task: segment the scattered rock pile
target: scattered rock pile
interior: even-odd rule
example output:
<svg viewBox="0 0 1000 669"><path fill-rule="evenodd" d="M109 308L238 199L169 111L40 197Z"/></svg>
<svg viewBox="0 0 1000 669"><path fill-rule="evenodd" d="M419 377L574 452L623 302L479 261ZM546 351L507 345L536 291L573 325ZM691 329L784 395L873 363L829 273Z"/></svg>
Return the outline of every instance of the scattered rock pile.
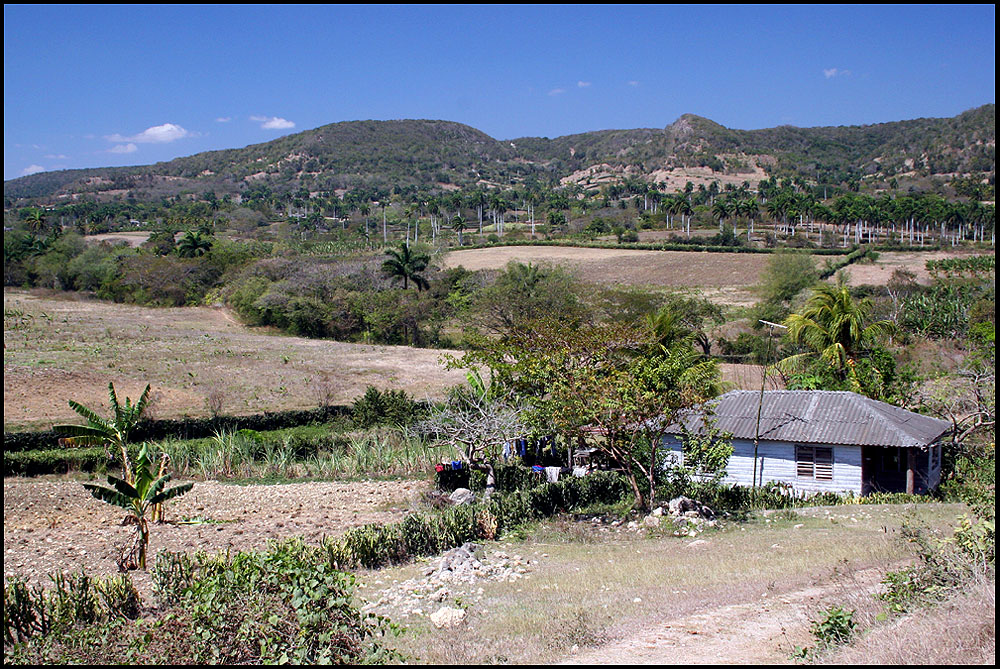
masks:
<svg viewBox="0 0 1000 669"><path fill-rule="evenodd" d="M397 583L382 591L379 598L365 606L365 610L388 614L392 617L427 616L437 627L451 627L463 622L466 608L481 601L484 591L481 587L473 591L462 586L486 580L505 582L513 582L527 577L533 562L501 551L484 554L476 544L468 543L451 550L432 562L424 572L422 576Z"/></svg>
<svg viewBox="0 0 1000 669"><path fill-rule="evenodd" d="M664 519L672 524L672 528L664 528L671 531L676 536L695 536L707 528L716 526L717 522L713 510L707 506L693 499L681 496L670 501L666 506L666 510L662 506L655 509L647 516L640 521L633 521L628 524L628 528L636 530L645 529L656 529L664 526Z"/></svg>
<svg viewBox="0 0 1000 669"><path fill-rule="evenodd" d="M457 488L449 495L449 500L452 504L459 505L472 504L476 499L475 493L468 489L464 488Z"/></svg>

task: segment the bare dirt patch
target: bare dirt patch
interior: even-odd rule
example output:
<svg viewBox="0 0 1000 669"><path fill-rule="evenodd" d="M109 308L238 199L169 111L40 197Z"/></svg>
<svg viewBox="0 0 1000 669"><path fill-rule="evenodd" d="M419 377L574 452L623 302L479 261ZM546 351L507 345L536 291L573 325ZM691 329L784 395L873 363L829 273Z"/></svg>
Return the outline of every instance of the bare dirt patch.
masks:
<svg viewBox="0 0 1000 669"><path fill-rule="evenodd" d="M336 536L355 526L371 523L388 523L400 520L430 484L424 481L315 482L272 485L241 486L199 481L189 493L168 503L166 510L168 523L151 525L150 556L161 550L192 553L264 549L269 539L301 536L308 544L318 544L324 536ZM116 574L117 548L130 539L135 527L120 525L125 512L92 498L80 482L71 480L8 478L4 480L4 578L17 575L38 583L46 583L48 573L85 570L90 575ZM149 574L136 572L137 585L148 594ZM189 519L202 519L202 524L174 524Z"/></svg>
<svg viewBox="0 0 1000 669"><path fill-rule="evenodd" d="M824 584L773 594L758 601L709 608L694 614L664 621L639 634L584 653L577 654L561 664L769 664L790 663L791 652L796 645L804 646L813 641L807 631L818 610L842 603L845 595L845 583L833 581ZM883 573L878 568L853 573L849 588L857 594L869 595L875 593Z"/></svg>
<svg viewBox="0 0 1000 669"><path fill-rule="evenodd" d="M114 382L121 396L137 397L147 382L153 386L155 417L162 418L209 414L206 401L210 393L222 398L222 412L236 414L316 407L324 398L333 403L349 403L371 385L384 389L402 389L418 399L442 397L446 388L464 380L460 371L446 372L439 360L446 351L393 346L379 346L290 337L241 325L224 309L203 307L151 308L106 303L68 294L50 295L10 289L4 291L4 310L23 314L16 321L5 318L4 351L4 429L47 428L54 422L74 422L78 419L67 403L70 398L92 408L107 407L107 383Z"/></svg>
<svg viewBox="0 0 1000 669"><path fill-rule="evenodd" d="M86 236L88 242L100 243L105 242L115 245L125 243L132 247L137 247L142 245L150 236L151 232L118 232L114 233L110 233Z"/></svg>
<svg viewBox="0 0 1000 669"><path fill-rule="evenodd" d="M752 390L760 390L763 379L763 369L760 365L729 363L719 363L723 382L733 389ZM785 386L780 377L770 371L766 380L768 390L784 390Z"/></svg>

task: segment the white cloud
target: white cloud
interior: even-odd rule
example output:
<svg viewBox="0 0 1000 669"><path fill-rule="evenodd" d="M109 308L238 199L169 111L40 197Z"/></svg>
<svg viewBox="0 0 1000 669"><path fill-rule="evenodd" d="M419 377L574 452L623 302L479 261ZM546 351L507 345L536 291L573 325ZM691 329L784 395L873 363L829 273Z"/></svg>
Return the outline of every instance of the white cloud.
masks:
<svg viewBox="0 0 1000 669"><path fill-rule="evenodd" d="M580 88L586 88L591 86L591 82L581 81L579 81L577 85Z"/></svg>
<svg viewBox="0 0 1000 669"><path fill-rule="evenodd" d="M115 146L108 150L109 153L120 154L127 154L136 152L139 149L135 143L129 143L127 144L120 144Z"/></svg>
<svg viewBox="0 0 1000 669"><path fill-rule="evenodd" d="M161 125L151 127L136 135L128 137L117 134L106 136L107 140L112 142L127 143L167 143L195 135L180 126L172 123L166 123Z"/></svg>
<svg viewBox="0 0 1000 669"><path fill-rule="evenodd" d="M831 68L829 69L824 69L823 72L824 77L828 79L840 76L849 76L852 72L849 70L842 70L838 68Z"/></svg>
<svg viewBox="0 0 1000 669"><path fill-rule="evenodd" d="M548 95L553 96L560 95L566 92L565 89L557 88L556 89L549 90Z"/></svg>
<svg viewBox="0 0 1000 669"><path fill-rule="evenodd" d="M639 85L639 82L634 80L630 81L629 81L626 83L630 86L635 87Z"/></svg>
<svg viewBox="0 0 1000 669"><path fill-rule="evenodd" d="M227 123L231 121L233 117L218 117L215 122L222 123Z"/></svg>
<svg viewBox="0 0 1000 669"><path fill-rule="evenodd" d="M295 127L295 123L286 119L278 117L252 116L251 115L250 120L261 123L261 129L289 129Z"/></svg>
<svg viewBox="0 0 1000 669"><path fill-rule="evenodd" d="M42 166L33 164L25 168L21 173L23 177L25 176L45 171L45 168Z"/></svg>
<svg viewBox="0 0 1000 669"><path fill-rule="evenodd" d="M43 156L48 159L59 160L65 160L69 159L69 156L62 154L51 154Z"/></svg>

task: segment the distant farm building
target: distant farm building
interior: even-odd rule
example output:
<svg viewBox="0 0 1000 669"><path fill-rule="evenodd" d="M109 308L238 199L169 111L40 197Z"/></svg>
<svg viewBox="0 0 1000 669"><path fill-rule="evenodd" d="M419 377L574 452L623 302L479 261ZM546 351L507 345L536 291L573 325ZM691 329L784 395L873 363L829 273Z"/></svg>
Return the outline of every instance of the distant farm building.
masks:
<svg viewBox="0 0 1000 669"><path fill-rule="evenodd" d="M850 392L818 391L775 391L761 392L740 390L727 393L707 405L716 428L732 434L733 453L727 467L725 482L746 485L761 484L776 482L789 484L798 492L849 492L860 495L876 492L904 492L925 494L939 484L941 475L942 449L940 441L951 429L948 422L918 414ZM680 426L675 424L663 441L673 461L683 462ZM704 414L692 411L681 421L688 430L696 433L704 430Z"/></svg>

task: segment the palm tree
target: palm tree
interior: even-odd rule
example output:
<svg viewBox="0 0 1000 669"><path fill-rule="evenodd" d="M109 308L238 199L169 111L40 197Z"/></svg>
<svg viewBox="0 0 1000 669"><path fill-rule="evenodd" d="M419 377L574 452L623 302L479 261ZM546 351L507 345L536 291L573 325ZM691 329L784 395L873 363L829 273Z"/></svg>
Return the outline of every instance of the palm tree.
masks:
<svg viewBox="0 0 1000 669"><path fill-rule="evenodd" d="M674 209L677 214L681 216L681 227L686 229L687 238L691 236L691 231L690 226L693 210L688 200L684 197L677 197L674 201Z"/></svg>
<svg viewBox="0 0 1000 669"><path fill-rule="evenodd" d="M452 230L456 232L458 236L458 243L460 247L463 246L463 232L467 228L465 220L459 213L452 220Z"/></svg>
<svg viewBox="0 0 1000 669"><path fill-rule="evenodd" d="M178 244L176 248L176 253L182 257L189 258L204 256L212 247L212 241L207 236L203 236L201 232L196 232L188 231Z"/></svg>
<svg viewBox="0 0 1000 669"><path fill-rule="evenodd" d="M478 188L470 195L469 204L476 209L478 217L479 227L479 234L482 235L483 223L483 213L485 208L489 203L489 198L486 192L480 188Z"/></svg>
<svg viewBox="0 0 1000 669"><path fill-rule="evenodd" d="M27 211L24 220L30 232L38 234L44 231L46 222L45 219L45 213L41 208L33 207Z"/></svg>
<svg viewBox="0 0 1000 669"><path fill-rule="evenodd" d="M746 197L737 202L737 215L745 216L748 220L747 234L748 240L753 233L754 222L759 213L759 209L757 201L752 197Z"/></svg>
<svg viewBox="0 0 1000 669"><path fill-rule="evenodd" d="M725 200L717 200L712 207L712 214L719 220L719 228L720 234L723 230L724 221L732 214L734 208Z"/></svg>
<svg viewBox="0 0 1000 669"><path fill-rule="evenodd" d="M646 314L644 323L646 328L659 350L669 350L681 341L699 345L705 353L705 356L709 354L711 343L708 337L704 332L694 329L685 321L684 314L669 307L663 307L657 311Z"/></svg>
<svg viewBox="0 0 1000 669"><path fill-rule="evenodd" d="M396 279L403 278L403 289L407 290L410 280L417 286L418 291L429 288L429 283L420 273L426 269L430 261L430 257L426 254L417 252L405 244L401 244L398 251L390 249L385 253L390 257L383 263L382 270L392 278Z"/></svg>
<svg viewBox="0 0 1000 669"><path fill-rule="evenodd" d="M136 542L124 551L118 565L124 569L146 569L146 556L149 538L147 512L168 500L186 493L193 487L194 483L187 483L164 490L165 485L172 477L168 474L159 474L153 472L153 458L150 454L147 445L143 443L138 454L134 471L129 470L125 479L112 476L106 477L111 489L95 484L82 484L95 498L128 511L136 526ZM137 559L134 563L132 555L137 552Z"/></svg>
<svg viewBox="0 0 1000 669"><path fill-rule="evenodd" d="M95 446L104 446L109 458L114 459L112 452L115 448L120 456L124 475L128 481L132 475L131 463L128 450L129 436L140 420L143 413L147 407L150 391L150 384L146 386L138 401L134 405L127 396L123 407L119 402L112 382L108 385L110 402L113 413L112 419L104 419L95 412L74 401L69 401L70 407L88 421L88 425L57 425L52 428L55 432L70 435L65 441L72 445Z"/></svg>
<svg viewBox="0 0 1000 669"><path fill-rule="evenodd" d="M788 329L787 335L792 342L804 345L811 350L806 353L790 356L777 364L784 371L793 370L808 358L817 358L828 363L842 380L850 378L854 384L858 385L854 373L855 360L864 349L895 333L898 327L891 321L885 320L868 323L874 304L868 299L854 300L846 284L841 283L837 285L821 284L814 289L801 314L791 314L783 323Z"/></svg>

